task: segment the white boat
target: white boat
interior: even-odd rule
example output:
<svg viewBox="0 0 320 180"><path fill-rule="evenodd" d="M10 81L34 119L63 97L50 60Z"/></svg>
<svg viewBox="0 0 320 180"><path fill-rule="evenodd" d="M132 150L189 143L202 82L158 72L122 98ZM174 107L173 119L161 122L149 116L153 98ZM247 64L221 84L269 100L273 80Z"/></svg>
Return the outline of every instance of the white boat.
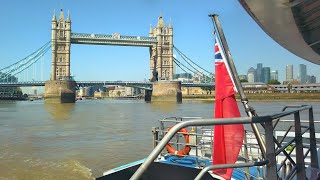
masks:
<svg viewBox="0 0 320 180"><path fill-rule="evenodd" d="M250 110L246 99L241 98L249 117L214 119L190 118L168 118L160 121L160 126L153 129L154 149L147 158L109 170L99 179L169 179L223 179L211 171L217 169L233 168L232 179L296 179L300 180L320 178L319 164L317 153L317 139L320 135L315 132L312 106L300 106L288 107L286 111L264 116L252 116L254 112ZM312 62L320 64L320 45L319 12L320 0L299 1L289 0L272 1L268 0L257 1L253 0L239 0L245 9L268 34L280 44L295 54ZM235 164L226 164L212 165L213 125L228 125L231 124L252 124L253 133L246 132L243 148ZM281 119L291 115L295 118L287 123L292 124L287 128L277 129L278 125L284 123ZM309 119L305 122L301 121L300 113L307 113ZM222 43L226 41L221 29L216 24L219 34L223 36ZM230 53L228 53L229 62L233 64ZM241 87L239 79L235 78L237 85ZM228 50L227 45L222 48ZM238 75L233 72L234 77ZM311 26L315 28L308 29Z"/></svg>
<svg viewBox="0 0 320 180"><path fill-rule="evenodd" d="M214 134L212 125L224 123L228 120L228 123L239 123L240 121L244 124L256 123L258 124L262 123L266 124L265 129L263 134L263 138L267 146L266 152L266 156L263 155L253 133L248 131L246 133L246 138L237 163L232 165L221 165L218 167L235 167L231 179L268 179L284 177L289 178L300 178L301 172L304 177L308 176L308 172L319 173L313 167L318 166L317 145L315 137L319 138L319 133L315 133L313 127L314 125L312 117L307 121L300 121L300 117L294 120L281 120L277 123L275 123L280 118L284 118L290 115L300 113L308 113L313 110L311 106L300 106L287 111L265 116L227 119L207 119L186 117L184 118L167 118L160 121L160 126L153 129L154 144L155 148L147 158L115 168L105 172L99 179L193 179L224 179L214 174L210 171L218 166L212 166L212 147ZM185 149L186 146L191 147L191 150L186 155L178 154L170 154L166 146L170 139L171 146L178 151ZM273 131L272 122L278 126L283 123L290 124L288 129L281 131ZM300 129L298 128L293 131L291 126L301 124ZM190 142L190 136L195 136L195 143ZM284 153L290 154L289 157L294 162L292 163ZM187 131L179 132L182 126ZM142 172L138 177L133 175L138 172ZM281 141L281 137L285 137L286 141ZM142 171L136 171L140 168L142 167ZM186 141L186 133L189 137ZM280 147L274 147L278 143ZM204 170L203 174L199 173ZM277 143L274 139L278 139ZM170 127L170 132L167 131Z"/></svg>

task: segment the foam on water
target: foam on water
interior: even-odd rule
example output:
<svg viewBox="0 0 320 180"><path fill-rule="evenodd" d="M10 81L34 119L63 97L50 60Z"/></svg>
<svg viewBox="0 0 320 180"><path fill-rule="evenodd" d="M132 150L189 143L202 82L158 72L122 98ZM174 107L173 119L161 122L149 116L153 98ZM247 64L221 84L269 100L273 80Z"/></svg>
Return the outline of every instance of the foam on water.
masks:
<svg viewBox="0 0 320 180"><path fill-rule="evenodd" d="M23 155L19 153L11 153L7 151L2 151L0 154L0 179L37 179L42 180L71 179L89 180L93 179L91 170L82 164L78 161L74 160L66 160L62 161L52 160L46 160L37 158L27 157L23 157Z"/></svg>

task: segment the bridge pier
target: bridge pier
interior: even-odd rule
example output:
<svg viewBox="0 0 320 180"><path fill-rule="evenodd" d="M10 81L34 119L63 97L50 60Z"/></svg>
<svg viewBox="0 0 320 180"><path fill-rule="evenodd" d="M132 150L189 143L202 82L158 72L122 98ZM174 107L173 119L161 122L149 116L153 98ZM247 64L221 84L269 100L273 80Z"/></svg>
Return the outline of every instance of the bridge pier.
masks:
<svg viewBox="0 0 320 180"><path fill-rule="evenodd" d="M181 82L179 81L159 81L157 82L153 82L153 86L152 95L151 101L156 102L160 102L158 101L165 102L176 102L181 103L182 101Z"/></svg>
<svg viewBox="0 0 320 180"><path fill-rule="evenodd" d="M146 88L145 93L145 97L144 98L146 102L151 102L152 90L147 90Z"/></svg>
<svg viewBox="0 0 320 180"><path fill-rule="evenodd" d="M46 103L74 103L75 101L75 92L76 82L71 80L50 80L45 82L45 91L44 98Z"/></svg>

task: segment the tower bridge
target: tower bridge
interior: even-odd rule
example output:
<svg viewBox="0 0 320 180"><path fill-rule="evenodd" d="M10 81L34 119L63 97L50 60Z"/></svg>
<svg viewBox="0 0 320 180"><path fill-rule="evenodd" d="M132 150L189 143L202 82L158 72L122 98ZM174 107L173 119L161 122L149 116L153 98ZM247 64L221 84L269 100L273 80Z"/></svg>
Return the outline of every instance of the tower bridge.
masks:
<svg viewBox="0 0 320 180"><path fill-rule="evenodd" d="M70 56L71 44L80 44L103 45L132 46L146 47L149 48L150 74L150 79L155 78L153 74L154 71L158 73L158 78L161 80L173 80L174 69L173 54L173 30L171 21L167 27L161 15L158 19L157 25L153 28L150 25L149 36L125 36L118 33L114 33L110 35L101 34L79 33L72 33L70 13L65 20L62 8L57 19L55 12L52 19L52 63L51 80L61 80L70 78L70 69L71 61Z"/></svg>
<svg viewBox="0 0 320 180"><path fill-rule="evenodd" d="M109 45L128 46L136 46L149 48L150 76L152 80L173 80L174 69L173 54L173 30L171 21L167 27L161 15L158 19L157 25L153 28L150 26L149 36L124 36L119 33L115 33L110 35L82 33L72 33L70 12L65 20L62 8L57 19L55 12L52 18L52 36L51 40L52 46L52 53L51 74L50 81L45 82L45 97L47 100L52 99L60 99L61 102L72 102L74 101L76 82L71 80L70 79L70 69L71 61L70 56L71 44ZM172 82L166 85L158 83L155 87L165 88L163 86L170 86L171 92L181 93L181 85ZM161 90L161 95L163 90Z"/></svg>
<svg viewBox="0 0 320 180"><path fill-rule="evenodd" d="M94 85L101 86L115 85L122 86L135 87L152 90L152 82L148 81L76 81L76 86L79 87L83 87L96 86ZM45 86L45 81L27 81L25 82L0 82L0 87L24 87L41 86ZM195 83L185 82L181 82L181 86L184 87L215 87L215 83Z"/></svg>
<svg viewBox="0 0 320 180"><path fill-rule="evenodd" d="M119 33L107 34L81 33L72 32L70 13L69 12L66 19L62 9L57 17L54 11L51 23L51 40L33 53L9 66L0 69L0 87L15 87L38 86L45 86L45 100L51 101L52 100L60 102L74 102L75 98L75 93L76 87L81 87L93 85L112 85L131 86L143 88L147 90L152 90L152 96L160 97L162 102L165 96L174 101L181 101L181 86L190 87L210 87L215 86L211 83L182 83L178 81L172 81L174 78L174 66L176 65L187 74L194 74L198 80L202 77L205 81L213 75L195 63L173 45L173 28L171 22L167 25L163 20L162 16L158 17L157 23L153 28L150 24L149 34L141 36L133 36L123 35ZM149 49L149 55L146 59L150 66L150 79L157 82L107 81L74 81L70 74L71 66L71 61L70 57L72 44L76 44L124 46L144 47ZM37 72L36 63L41 59L41 65L43 65L42 57L51 49L51 67L50 80L44 82L42 77L40 81L35 77ZM177 51L187 64L192 67L191 69L173 57L173 50ZM31 76L32 81L28 77L29 70L34 71ZM27 80L21 81L22 74ZM209 73L209 75L205 75L204 72ZM38 73L43 73L42 69ZM150 91L145 94L150 94Z"/></svg>

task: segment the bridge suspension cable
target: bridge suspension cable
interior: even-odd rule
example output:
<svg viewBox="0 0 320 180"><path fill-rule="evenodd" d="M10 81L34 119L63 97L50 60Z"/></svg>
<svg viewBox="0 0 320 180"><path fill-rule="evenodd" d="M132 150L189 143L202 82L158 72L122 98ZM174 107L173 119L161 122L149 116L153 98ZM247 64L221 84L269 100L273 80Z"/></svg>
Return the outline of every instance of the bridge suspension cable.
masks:
<svg viewBox="0 0 320 180"><path fill-rule="evenodd" d="M213 78L209 76L202 73L203 72L195 71L189 68L185 65L175 58L173 58L174 63L182 70L186 73L190 73L190 72L194 74L194 75L198 75L200 77L200 81L202 78L202 81L207 82L209 82L207 81L208 79L210 83L211 82L213 82ZM188 70L185 70L186 69Z"/></svg>
<svg viewBox="0 0 320 180"><path fill-rule="evenodd" d="M174 46L175 49L182 58L187 64L188 65L185 65L178 60L178 59L174 57L173 60L176 65L185 72L187 73L186 68L189 72L189 73L193 73L193 74L198 76L200 79L200 81L203 81L208 82L208 79L211 83L214 79L214 74L206 70L198 65L193 61L189 58L177 48Z"/></svg>
<svg viewBox="0 0 320 180"><path fill-rule="evenodd" d="M186 68L186 69L190 71L188 72L192 72L194 74L198 74L199 72L196 72L192 70L185 65L180 62L180 61L175 58L173 58L173 60L177 66L181 69L186 73L188 73L184 68ZM200 73L200 75L203 75L201 72ZM183 68L181 67L181 66L185 67Z"/></svg>
<svg viewBox="0 0 320 180"><path fill-rule="evenodd" d="M202 70L210 74L211 75L212 75L214 74L210 72L200 66L193 61L189 58L183 53L175 46L172 47L178 52L178 53L188 64L199 72L200 72L198 69L193 66L194 65L196 66ZM191 65L192 63L193 65Z"/></svg>
<svg viewBox="0 0 320 180"><path fill-rule="evenodd" d="M51 40L44 44L44 45L34 52L26 57L20 60L15 63L1 69L0 70L0 81L4 81L4 80L14 76L15 75L23 71L28 68L33 64L37 62L51 47Z"/></svg>

